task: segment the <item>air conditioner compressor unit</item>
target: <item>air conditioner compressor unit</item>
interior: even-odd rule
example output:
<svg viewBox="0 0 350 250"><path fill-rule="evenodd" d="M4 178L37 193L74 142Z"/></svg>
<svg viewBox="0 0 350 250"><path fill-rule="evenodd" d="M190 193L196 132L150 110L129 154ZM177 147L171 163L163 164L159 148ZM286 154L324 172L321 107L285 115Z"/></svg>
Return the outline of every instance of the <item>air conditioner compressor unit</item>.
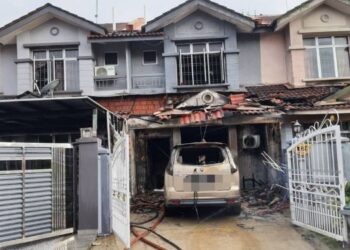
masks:
<svg viewBox="0 0 350 250"><path fill-rule="evenodd" d="M116 74L115 66L113 65L107 65L105 66L96 66L95 69L95 77L102 77L115 76Z"/></svg>
<svg viewBox="0 0 350 250"><path fill-rule="evenodd" d="M244 135L243 138L243 148L246 149L255 149L260 147L261 142L260 135Z"/></svg>

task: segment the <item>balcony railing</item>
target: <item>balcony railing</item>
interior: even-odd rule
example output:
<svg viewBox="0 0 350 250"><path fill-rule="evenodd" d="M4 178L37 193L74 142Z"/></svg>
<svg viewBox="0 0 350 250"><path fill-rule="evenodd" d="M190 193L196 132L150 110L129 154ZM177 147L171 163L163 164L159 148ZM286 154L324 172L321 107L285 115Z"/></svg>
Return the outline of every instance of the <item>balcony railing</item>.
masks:
<svg viewBox="0 0 350 250"><path fill-rule="evenodd" d="M132 78L132 88L135 89L145 89L164 88L165 86L165 75L163 74L154 74L150 75L133 75Z"/></svg>
<svg viewBox="0 0 350 250"><path fill-rule="evenodd" d="M95 89L98 90L126 90L127 88L127 82L126 77L105 77L101 78L95 78Z"/></svg>

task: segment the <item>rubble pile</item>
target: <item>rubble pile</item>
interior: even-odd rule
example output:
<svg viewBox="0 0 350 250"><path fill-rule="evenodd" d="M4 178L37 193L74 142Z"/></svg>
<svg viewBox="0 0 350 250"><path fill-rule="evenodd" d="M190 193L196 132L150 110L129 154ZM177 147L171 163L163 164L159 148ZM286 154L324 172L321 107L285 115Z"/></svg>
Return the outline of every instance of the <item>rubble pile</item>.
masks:
<svg viewBox="0 0 350 250"><path fill-rule="evenodd" d="M249 215L262 216L279 212L283 212L285 210L289 208L289 202L288 197L286 191L276 186L272 187L262 187L257 189L242 191L242 206L247 214Z"/></svg>

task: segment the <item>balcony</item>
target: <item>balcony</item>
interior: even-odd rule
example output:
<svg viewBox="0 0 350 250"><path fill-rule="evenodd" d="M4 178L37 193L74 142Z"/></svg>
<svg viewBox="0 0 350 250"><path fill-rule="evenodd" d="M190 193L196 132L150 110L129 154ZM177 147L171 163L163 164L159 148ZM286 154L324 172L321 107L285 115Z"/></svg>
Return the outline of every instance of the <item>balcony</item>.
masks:
<svg viewBox="0 0 350 250"><path fill-rule="evenodd" d="M165 75L163 74L152 74L150 75L133 75L132 78L132 88L135 89L156 89L165 88Z"/></svg>
<svg viewBox="0 0 350 250"><path fill-rule="evenodd" d="M126 90L127 88L127 78L125 77L111 76L113 77L95 77L95 90L97 91L116 90Z"/></svg>

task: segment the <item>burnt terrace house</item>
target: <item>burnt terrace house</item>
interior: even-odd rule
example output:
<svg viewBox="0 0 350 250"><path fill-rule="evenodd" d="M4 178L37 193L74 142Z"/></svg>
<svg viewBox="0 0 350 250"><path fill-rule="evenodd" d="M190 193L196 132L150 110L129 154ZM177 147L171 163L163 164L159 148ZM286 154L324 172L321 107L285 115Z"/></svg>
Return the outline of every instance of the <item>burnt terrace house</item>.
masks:
<svg viewBox="0 0 350 250"><path fill-rule="evenodd" d="M110 128L110 121L122 120L129 139L130 190L132 194L147 190L162 188L164 172L172 147L179 144L202 141L222 142L228 145L239 168L242 186L260 183L284 185L286 176L265 165L261 154L268 155L282 166L285 162L285 150L293 136L292 122L299 120L305 127L321 119L332 109L337 109L344 129L348 129L350 108L349 99L350 64L349 60L350 4L342 0L310 0L280 16L261 16L249 17L209 0L189 0L146 23L141 18L129 23L107 24L98 24L50 4L44 5L0 28L0 142L55 143L73 143L87 133L112 154L115 136ZM121 129L116 121L115 130Z"/></svg>

